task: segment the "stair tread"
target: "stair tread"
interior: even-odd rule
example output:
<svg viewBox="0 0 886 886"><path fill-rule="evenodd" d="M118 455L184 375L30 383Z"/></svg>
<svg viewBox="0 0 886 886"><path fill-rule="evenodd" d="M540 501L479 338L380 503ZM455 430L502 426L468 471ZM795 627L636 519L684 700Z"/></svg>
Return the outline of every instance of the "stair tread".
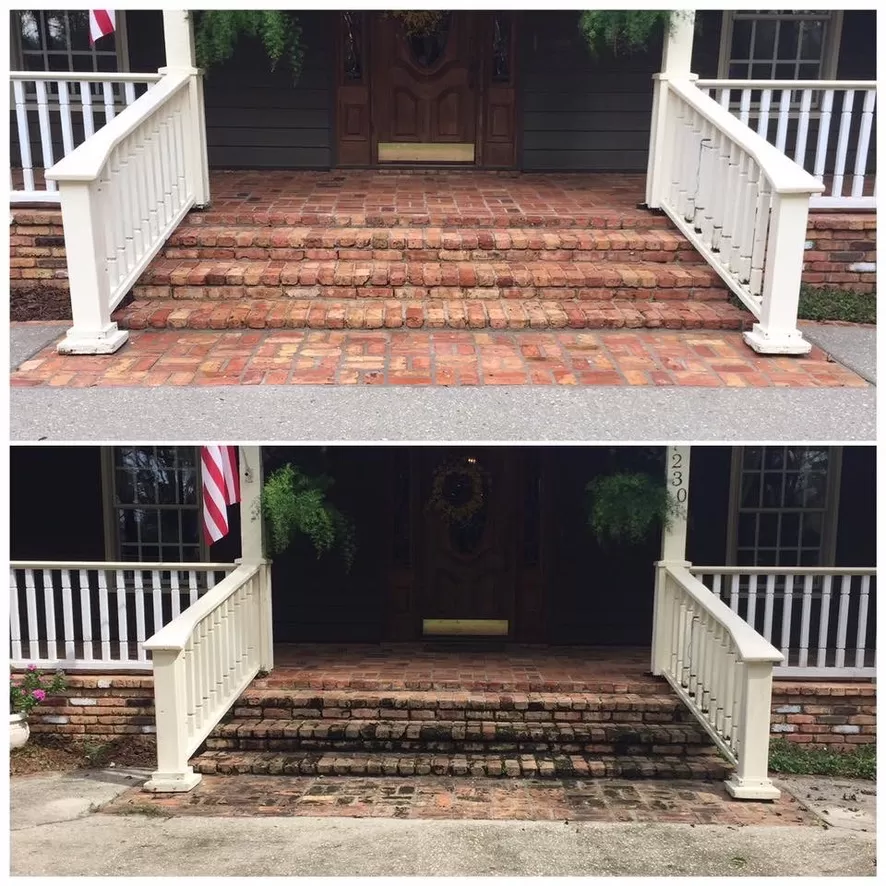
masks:
<svg viewBox="0 0 886 886"><path fill-rule="evenodd" d="M392 699L405 702L410 699L449 703L461 700L472 700L488 702L504 698L514 702L535 702L555 704L571 705L573 700L564 700L565 696L580 695L585 702L604 705L622 703L626 704L654 702L677 706L683 705L680 699L669 691L669 687L652 684L649 692L602 692L590 690L567 690L555 692L538 691L433 689L426 690L408 689L382 689L340 688L324 689L308 687L259 686L253 685L243 694L243 698L270 698L289 697L301 700L316 698L346 700Z"/></svg>

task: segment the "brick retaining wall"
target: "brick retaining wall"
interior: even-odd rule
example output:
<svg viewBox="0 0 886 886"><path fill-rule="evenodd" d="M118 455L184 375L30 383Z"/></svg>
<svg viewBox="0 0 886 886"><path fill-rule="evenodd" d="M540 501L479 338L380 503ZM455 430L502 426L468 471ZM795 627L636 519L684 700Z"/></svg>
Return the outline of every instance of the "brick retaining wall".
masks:
<svg viewBox="0 0 886 886"><path fill-rule="evenodd" d="M152 676L94 675L68 675L68 688L62 696L52 698L33 712L29 720L32 733L62 734L78 740L108 741L126 735L155 733ZM788 681L775 681L773 688L772 719L772 735L814 747L875 743L876 739L876 686L872 683L823 683Z"/></svg>
<svg viewBox="0 0 886 886"><path fill-rule="evenodd" d="M818 287L833 287L865 293L874 291L876 282L876 215L872 213L817 213L810 213L803 276L804 283ZM12 288L30 287L39 284L57 289L67 289L68 279L60 210L35 209L13 209L14 222L10 225L10 279Z"/></svg>

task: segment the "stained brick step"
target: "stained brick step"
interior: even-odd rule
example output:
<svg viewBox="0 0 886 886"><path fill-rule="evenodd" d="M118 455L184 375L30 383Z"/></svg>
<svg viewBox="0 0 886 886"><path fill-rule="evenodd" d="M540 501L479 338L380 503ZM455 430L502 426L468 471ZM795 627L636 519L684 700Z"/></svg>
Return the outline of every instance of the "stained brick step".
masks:
<svg viewBox="0 0 886 886"><path fill-rule="evenodd" d="M113 317L123 329L161 328L192 329L273 328L348 329L496 329L500 330L553 329L659 328L674 329L744 329L751 323L752 316L726 301L594 299L453 299L447 300L381 299L278 299L269 301L248 298L220 300L137 299L119 308ZM677 294L676 289L658 294Z"/></svg>
<svg viewBox="0 0 886 886"><path fill-rule="evenodd" d="M232 712L233 719L274 720L300 719L357 720L380 719L391 721L490 721L539 723L551 721L635 723L695 723L693 716L676 696L663 694L660 686L652 683L652 691L630 691L598 693L591 691L578 691L554 693L492 692L488 693L438 690L414 691L315 690L272 688L256 688L254 683L235 703Z"/></svg>
<svg viewBox="0 0 886 886"><path fill-rule="evenodd" d="M265 298L314 298L321 296L337 299L361 297L378 298L544 298L573 297L590 299L615 297L643 299L660 297L660 290L670 290L664 297L705 300L727 298L727 290L716 273L707 266L637 261L607 262L566 261L484 262L409 262L385 260L342 261L190 260L163 259L153 262L134 287L135 297L198 299Z"/></svg>
<svg viewBox="0 0 886 886"><path fill-rule="evenodd" d="M293 261L307 260L468 261L623 261L628 257L651 262L680 262L704 266L704 261L679 232L660 228L641 230L603 228L587 230L520 228L499 229L379 228L319 228L186 225L176 229L160 254L167 259L229 260L258 259Z"/></svg>
<svg viewBox="0 0 886 886"><path fill-rule="evenodd" d="M220 774L299 775L404 776L429 775L467 777L507 777L538 778L579 777L696 779L711 780L726 778L730 768L713 751L705 756L616 757L602 754L443 754L320 752L285 753L270 751L233 751L215 750L205 752L190 761L195 771L205 774Z"/></svg>
<svg viewBox="0 0 886 886"><path fill-rule="evenodd" d="M207 740L207 749L304 751L309 750L449 752L590 753L617 754L697 754L710 750L710 739L694 725L557 722L445 721L392 721L352 718L335 720L327 719L234 720L218 726Z"/></svg>

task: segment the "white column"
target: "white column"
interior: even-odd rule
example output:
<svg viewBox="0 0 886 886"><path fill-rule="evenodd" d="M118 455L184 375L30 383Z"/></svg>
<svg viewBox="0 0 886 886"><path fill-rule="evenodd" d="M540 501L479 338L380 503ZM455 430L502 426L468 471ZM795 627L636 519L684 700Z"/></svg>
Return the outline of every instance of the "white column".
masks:
<svg viewBox="0 0 886 886"><path fill-rule="evenodd" d="M202 73L196 66L196 55L192 12L181 10L164 10L163 14L166 66L160 69L160 73L174 72L191 74L191 79L189 91L190 109L188 130L185 134L189 184L194 189L196 206L202 207L210 203L209 175Z"/></svg>
<svg viewBox="0 0 886 886"><path fill-rule="evenodd" d="M764 272L760 320L749 332L743 334L745 342L757 352L767 354L806 354L812 349L797 327L798 306L807 232L809 193L774 194L767 245L767 259Z"/></svg>
<svg viewBox="0 0 886 886"><path fill-rule="evenodd" d="M271 569L264 556L264 525L261 507L261 493L263 482L261 448L257 446L240 446L239 463L241 487L241 562L248 565L263 564L259 574L260 588L260 666L263 671L273 670L273 627Z"/></svg>
<svg viewBox="0 0 886 886"><path fill-rule="evenodd" d="M653 75L654 83L653 105L651 119L646 188L646 203L649 208L660 208L662 196L667 185L666 178L669 161L666 142L666 122L668 111L668 81L674 79L696 79L690 71L694 33L695 11L684 10L672 12L664 37L661 73Z"/></svg>
<svg viewBox="0 0 886 886"><path fill-rule="evenodd" d="M110 290L107 272L107 258L102 248L104 241L104 228L94 182L64 181L60 188L63 210L63 222L69 279L73 325L57 346L57 352L64 354L110 354L119 349L128 339L128 332L118 329L116 322L111 322Z"/></svg>
<svg viewBox="0 0 886 886"><path fill-rule="evenodd" d="M656 564L652 637L651 642L651 672L656 675L661 675L662 671L658 656L667 647L668 639L663 633L666 629L663 611L664 585L668 565L690 565L686 559L686 550L690 456L690 446L666 446L665 480L669 496L679 510L662 529L662 550L660 562Z"/></svg>

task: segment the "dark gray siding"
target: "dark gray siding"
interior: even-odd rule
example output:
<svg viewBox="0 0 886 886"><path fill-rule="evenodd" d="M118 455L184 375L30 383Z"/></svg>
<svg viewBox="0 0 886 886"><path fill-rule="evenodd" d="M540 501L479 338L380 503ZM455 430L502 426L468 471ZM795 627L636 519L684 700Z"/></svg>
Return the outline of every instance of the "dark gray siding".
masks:
<svg viewBox="0 0 886 886"><path fill-rule="evenodd" d="M262 47L243 42L232 62L211 72L205 81L205 95L209 164L215 168L329 168L332 164L332 98L334 13L299 12L304 50L303 71L295 85L290 70L283 65L277 72L270 72Z"/></svg>
<svg viewBox="0 0 886 886"><path fill-rule="evenodd" d="M644 171L646 166L652 98L652 74L660 68L661 40L647 52L627 57L593 57L578 29L578 11L563 12L534 12L525 14L520 45L519 77L522 108L522 139L521 166L527 170L581 170Z"/></svg>

